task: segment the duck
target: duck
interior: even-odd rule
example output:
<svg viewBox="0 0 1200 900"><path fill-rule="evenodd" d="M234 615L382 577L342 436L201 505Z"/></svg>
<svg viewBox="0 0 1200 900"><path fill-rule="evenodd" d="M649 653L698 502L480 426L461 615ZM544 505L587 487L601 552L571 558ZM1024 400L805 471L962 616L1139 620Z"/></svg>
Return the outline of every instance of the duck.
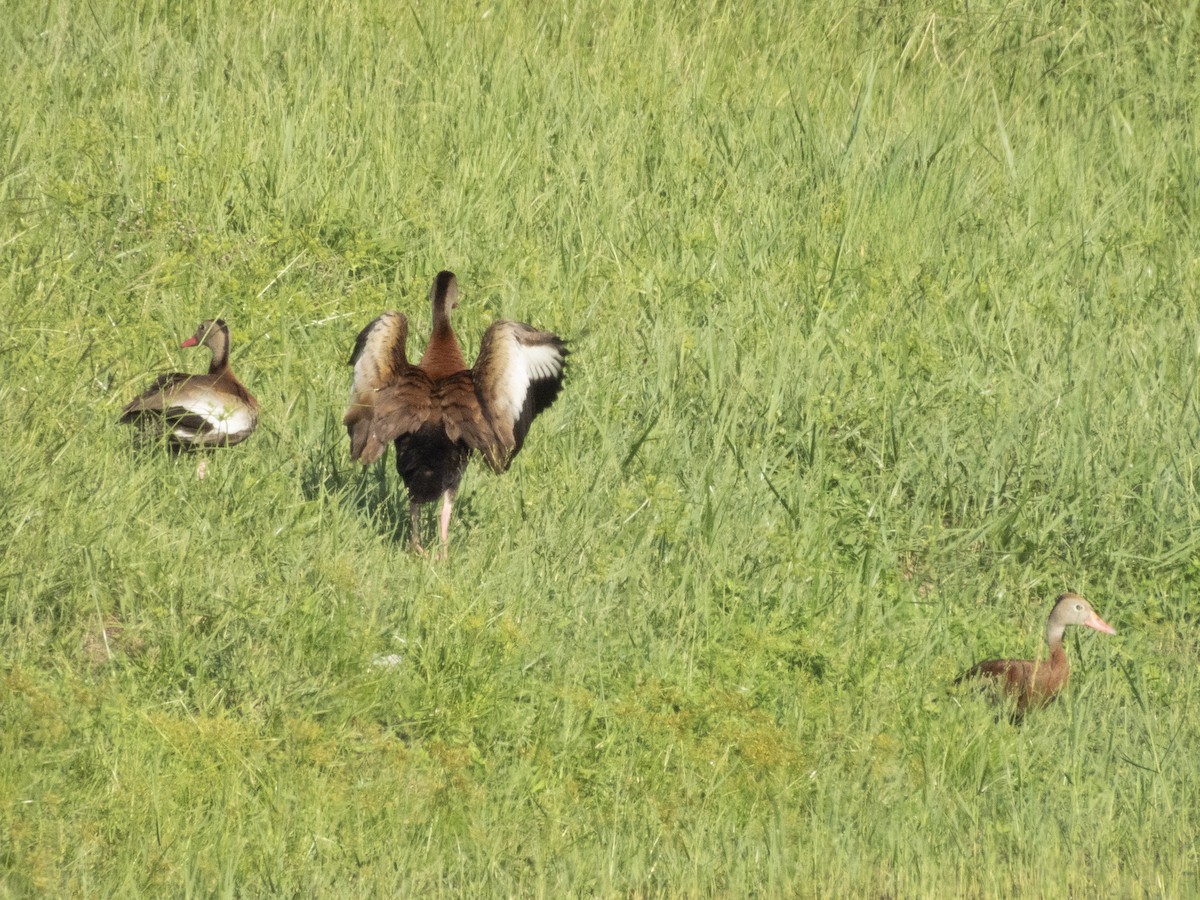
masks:
<svg viewBox="0 0 1200 900"><path fill-rule="evenodd" d="M1082 626L1107 634L1116 634L1115 629L1101 618L1086 599L1073 592L1064 592L1057 597L1046 623L1046 639L1050 651L1048 660L1010 659L993 659L978 663L957 678L955 684L974 683L990 687L997 698L1010 705L1011 720L1019 723L1028 710L1044 706L1054 700L1069 682L1070 668L1063 642L1064 630L1069 626Z"/></svg>
<svg viewBox="0 0 1200 900"><path fill-rule="evenodd" d="M120 423L140 425L145 434L164 436L174 449L189 449L211 446L233 446L247 439L256 429L259 410L258 401L234 374L229 364L230 332L224 319L202 321L193 336L182 342L184 348L203 345L211 351L211 360L207 374L171 373L160 375L151 386L125 406L120 417Z"/></svg>
<svg viewBox="0 0 1200 900"><path fill-rule="evenodd" d="M553 404L563 388L568 347L560 336L517 321L497 320L486 329L473 367L468 367L450 321L450 311L458 306L459 287L454 273L443 270L434 278L429 297L432 310L432 334L419 361L412 365L407 356L408 321L403 314L389 310L376 318L358 333L349 362L353 370L349 407L343 420L349 436L351 459L367 466L385 455L389 445L395 445L396 468L408 492L413 551L425 554L420 538L420 510L441 498L439 558L447 558L453 504L470 458L477 452L496 474L504 473L521 450L534 418Z"/></svg>

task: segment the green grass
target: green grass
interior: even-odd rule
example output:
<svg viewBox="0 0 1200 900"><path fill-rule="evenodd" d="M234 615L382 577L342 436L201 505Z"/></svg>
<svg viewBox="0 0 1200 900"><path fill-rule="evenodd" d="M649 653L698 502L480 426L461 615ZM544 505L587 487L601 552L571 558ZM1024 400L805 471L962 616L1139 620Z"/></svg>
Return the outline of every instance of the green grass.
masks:
<svg viewBox="0 0 1200 900"><path fill-rule="evenodd" d="M1200 677L1197 673L1200 572L1200 21L1197 3L706 4L692 8L598 0L570 5L333 3L320 12L226 0L187 5L11 3L0 26L0 473L0 895L329 895L1191 896L1200 891ZM468 471L444 565L408 554L406 508L392 465L356 471L341 424L354 334L382 309L402 309L424 337L428 281L445 266L465 290L456 323L470 356L494 317L520 318L571 340L569 383L505 478ZM196 459L135 452L118 410L157 370L203 367L205 355L174 349L203 318L231 321L235 368L263 404L260 431L244 446L208 455L208 478L195 479ZM1075 675L1064 700L1014 729L949 682L983 656L1034 654L1054 594L1084 592L1119 634L1071 638Z"/></svg>

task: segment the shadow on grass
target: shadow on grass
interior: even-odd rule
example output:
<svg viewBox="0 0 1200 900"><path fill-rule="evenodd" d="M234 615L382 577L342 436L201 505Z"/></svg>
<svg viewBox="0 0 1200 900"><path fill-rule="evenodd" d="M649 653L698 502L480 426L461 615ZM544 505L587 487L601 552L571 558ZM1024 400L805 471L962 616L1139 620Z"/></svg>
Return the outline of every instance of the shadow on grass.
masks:
<svg viewBox="0 0 1200 900"><path fill-rule="evenodd" d="M334 450L310 457L301 475L302 492L306 500L313 500L323 495L333 497L360 517L370 521L389 543L407 546L411 544L412 532L407 491L393 467L391 454L369 466L364 467L351 463ZM421 507L421 540L427 547L437 543L437 517L440 511L440 501ZM463 501L460 495L454 506L451 532L474 528L477 519L470 500Z"/></svg>
<svg viewBox="0 0 1200 900"><path fill-rule="evenodd" d="M315 500L323 495L334 498L361 518L369 520L392 543L407 543L412 535L407 509L407 500L400 485L391 485L386 464L380 463L367 467L359 466L337 456L334 451L324 451L309 458L301 475L301 490L306 500Z"/></svg>

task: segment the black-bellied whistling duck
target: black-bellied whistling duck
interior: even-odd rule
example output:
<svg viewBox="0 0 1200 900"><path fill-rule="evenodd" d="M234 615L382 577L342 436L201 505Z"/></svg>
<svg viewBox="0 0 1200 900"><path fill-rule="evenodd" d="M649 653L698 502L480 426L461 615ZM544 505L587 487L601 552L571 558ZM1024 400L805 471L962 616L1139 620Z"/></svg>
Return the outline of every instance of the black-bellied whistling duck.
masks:
<svg viewBox="0 0 1200 900"><path fill-rule="evenodd" d="M120 421L124 423L137 423L149 431L166 435L169 442L177 448L208 446L232 446L246 439L256 429L259 406L257 401L234 374L229 365L230 335L225 321L219 319L202 322L193 336L182 343L181 347L207 346L213 354L207 374L170 373L159 376L153 384L124 408Z"/></svg>
<svg viewBox="0 0 1200 900"><path fill-rule="evenodd" d="M436 276L430 294L433 316L432 336L417 366L408 362L405 346L408 330L406 317L396 311L382 314L359 333L350 361L354 369L350 405L344 420L351 441L351 458L368 465L385 453L389 442L395 443L397 469L409 492L413 548L424 553L419 537L419 506L442 498L440 525L441 556L448 554L448 531L453 501L471 453L477 450L496 473L503 473L520 450L534 418L556 400L563 383L567 346L558 336L515 321L496 321L484 333L474 368L468 368L450 323L449 310L457 306L458 287L454 274L444 270Z"/></svg>
<svg viewBox="0 0 1200 900"><path fill-rule="evenodd" d="M989 684L997 691L998 697L1013 705L1012 716L1015 721L1020 721L1027 709L1043 706L1051 702L1066 685L1069 679L1070 669L1063 643L1064 629L1070 625L1085 626L1107 634L1115 634L1115 630L1098 616L1087 600L1074 593L1069 592L1059 595L1047 620L1046 637L1050 652L1048 660L1029 660L995 659L979 663L958 678L955 684L973 681Z"/></svg>

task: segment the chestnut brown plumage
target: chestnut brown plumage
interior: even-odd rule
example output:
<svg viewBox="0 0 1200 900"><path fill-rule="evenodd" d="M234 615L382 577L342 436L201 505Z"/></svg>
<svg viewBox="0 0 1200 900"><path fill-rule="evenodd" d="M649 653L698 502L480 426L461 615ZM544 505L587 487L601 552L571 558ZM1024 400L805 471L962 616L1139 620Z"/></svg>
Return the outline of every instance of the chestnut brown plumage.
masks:
<svg viewBox="0 0 1200 900"><path fill-rule="evenodd" d="M257 401L233 373L229 363L230 337L226 322L219 319L202 322L193 336L182 343L183 348L204 345L210 349L212 356L207 374L170 373L159 376L151 386L123 408L120 423L140 425L146 433L164 435L172 446L183 449L204 446L232 446L246 439L256 429L259 406Z"/></svg>
<svg viewBox="0 0 1200 900"><path fill-rule="evenodd" d="M1028 709L1046 705L1053 700L1069 681L1070 668L1063 644L1064 629L1070 625L1084 626L1109 634L1115 634L1115 630L1101 619L1086 600L1075 593L1067 592L1058 596L1047 621L1046 638L1050 651L1048 660L993 659L979 663L960 676L955 683L977 682L990 686L995 691L997 698L1011 705L1013 721L1020 721Z"/></svg>
<svg viewBox="0 0 1200 900"><path fill-rule="evenodd" d="M430 294L433 316L432 336L419 362L412 366L406 355L407 319L397 311L384 313L359 332L350 361L354 371L349 408L344 418L350 440L351 458L368 465L386 453L389 442L395 444L397 469L409 492L413 547L423 553L419 535L419 506L442 498L439 535L443 557L448 553L448 531L454 497L472 452L479 452L494 471L502 474L522 447L533 419L552 404L562 388L567 347L557 335L517 322L500 320L485 331L474 367L468 368L450 323L449 310L457 306L458 287L454 274L445 270L436 276Z"/></svg>

